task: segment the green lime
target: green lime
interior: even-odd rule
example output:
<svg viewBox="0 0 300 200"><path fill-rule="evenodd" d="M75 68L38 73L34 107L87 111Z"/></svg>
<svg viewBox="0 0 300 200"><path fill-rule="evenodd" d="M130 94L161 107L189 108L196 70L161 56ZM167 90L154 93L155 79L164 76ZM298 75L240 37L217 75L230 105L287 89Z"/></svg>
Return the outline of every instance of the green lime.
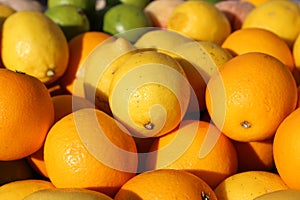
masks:
<svg viewBox="0 0 300 200"><path fill-rule="evenodd" d="M54 7L60 5L64 5L66 4L75 6L82 9L87 15L88 15L93 12L94 12L96 3L96 0L48 0L48 4L47 2L48 8Z"/></svg>
<svg viewBox="0 0 300 200"><path fill-rule="evenodd" d="M83 10L72 5L57 5L59 6L52 7L47 9L44 13L47 16L60 26L64 33L67 39L69 40L75 36L81 33L86 32L90 30L90 26L89 21L86 15L83 11Z"/></svg>
<svg viewBox="0 0 300 200"><path fill-rule="evenodd" d="M126 4L119 4L117 5L112 7L105 13L103 21L103 30L113 35L125 32L133 29L145 27L148 27L152 25L150 18L143 12L143 10L135 6L130 5Z"/></svg>
<svg viewBox="0 0 300 200"><path fill-rule="evenodd" d="M150 1L151 0L120 0L122 3L136 6L142 9L144 9L146 6Z"/></svg>

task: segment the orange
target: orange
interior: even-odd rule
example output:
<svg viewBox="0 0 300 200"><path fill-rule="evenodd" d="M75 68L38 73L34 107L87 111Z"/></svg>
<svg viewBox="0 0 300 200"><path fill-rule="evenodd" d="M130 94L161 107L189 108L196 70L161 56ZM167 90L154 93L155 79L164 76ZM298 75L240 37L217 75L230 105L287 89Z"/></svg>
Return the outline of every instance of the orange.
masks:
<svg viewBox="0 0 300 200"><path fill-rule="evenodd" d="M231 25L228 19L224 13L218 9L212 4L208 2L204 1L185 1L179 5L174 8L168 19L167 28L169 30L177 31L177 32L197 41L205 41L212 42L220 45L231 32Z"/></svg>
<svg viewBox="0 0 300 200"><path fill-rule="evenodd" d="M45 85L39 80L32 76L1 68L0 71L0 83L1 87L0 102L0 125L1 129L0 136L0 160L14 160L23 158L37 151L42 145L49 129L52 125L54 120L54 110L50 95Z"/></svg>
<svg viewBox="0 0 300 200"><path fill-rule="evenodd" d="M112 197L124 183L136 174L137 166L137 152L134 140L127 132L125 128L111 117L105 113L99 110L91 108L85 108L74 112L64 117L54 124L47 135L44 148L44 156L45 164L49 178L54 185L59 188L85 188L90 189L104 193Z"/></svg>
<svg viewBox="0 0 300 200"><path fill-rule="evenodd" d="M198 177L188 172L183 171L179 170L165 169L157 170L145 172L138 175L134 177L124 184L115 197L115 200L122 200L135 199L144 200L163 199L198 200L208 199L211 200L215 200L217 199L213 191L208 184Z"/></svg>
<svg viewBox="0 0 300 200"><path fill-rule="evenodd" d="M214 190L215 193L218 199L223 200L236 200L238 199L243 200L252 200L261 195L271 192L288 189L287 185L283 181L279 175L275 173L266 171L260 171L254 170L256 171L249 171L237 173L229 177L220 183Z"/></svg>
<svg viewBox="0 0 300 200"><path fill-rule="evenodd" d="M52 101L54 106L55 120L54 119L55 122L62 118L63 117L71 113L80 109L87 108L93 108L95 107L91 102L84 98L79 96L76 96L68 94L62 94L60 95L52 96Z"/></svg>
<svg viewBox="0 0 300 200"><path fill-rule="evenodd" d="M26 159L18 159L20 160L6 161L0 161L0 186L7 183L14 181L20 180L29 179L34 177L34 172L30 166L26 161Z"/></svg>
<svg viewBox="0 0 300 200"><path fill-rule="evenodd" d="M292 52L289 47L284 40L274 33L268 30L260 28L243 28L245 29L240 29L230 34L225 40L222 45L222 47L228 50L234 55L240 55L244 53L251 52L260 52L268 54L275 57L288 66L292 72L295 66L293 58Z"/></svg>
<svg viewBox="0 0 300 200"><path fill-rule="evenodd" d="M54 188L53 184L50 182L45 180L35 179L27 179L25 180L20 180L8 183L0 187L0 194L1 200L20 200L24 198L34 192L45 189Z"/></svg>
<svg viewBox="0 0 300 200"><path fill-rule="evenodd" d="M280 125L277 130L275 134L273 148L274 159L276 168L279 174L283 180L290 188L295 189L300 189L300 185L299 180L300 176L299 172L300 162L299 154L300 152L299 148L300 142L300 138L299 134L300 132L299 125L300 113L300 109L298 108L288 116L284 120Z"/></svg>
<svg viewBox="0 0 300 200"><path fill-rule="evenodd" d="M63 76L60 78L59 82L61 86L66 88L70 93L74 93L73 92L75 81L77 76L80 76L80 70L83 63L85 59L91 52L94 48L102 42L111 37L109 34L103 32L93 31L89 31L78 35L74 37L68 42L69 50L69 60L67 69ZM83 97L84 96L83 89L84 88L80 88L82 89L81 93ZM80 94L78 90L76 94Z"/></svg>
<svg viewBox="0 0 300 200"><path fill-rule="evenodd" d="M298 91L298 95L297 108L300 107L300 86L298 86L297 91Z"/></svg>
<svg viewBox="0 0 300 200"><path fill-rule="evenodd" d="M179 129L172 131L166 135L158 138L154 142L150 150L147 161L146 166L152 170L153 169L167 168L188 171L202 179L213 188L223 180L237 172L238 164L236 151L231 141L218 130L214 125L207 122L195 120L185 120L180 124Z"/></svg>
<svg viewBox="0 0 300 200"><path fill-rule="evenodd" d="M80 109L87 108L94 108L95 106L85 98L68 94L62 94L60 95L52 96L52 101L54 106L54 110L55 116L54 122L56 122L62 118L63 117L71 113ZM44 153L43 154L44 149L43 145L39 150L32 154L28 157L27 158L32 167L40 174L46 177L48 177L44 162L44 157L43 159Z"/></svg>
<svg viewBox="0 0 300 200"><path fill-rule="evenodd" d="M223 133L232 139L243 142L262 140L272 137L282 120L294 110L296 106L298 97L297 92L297 86L292 74L287 66L274 57L264 53L256 52L250 52L234 57L223 65L219 72L212 76L208 83L206 93L206 100L207 108L212 120Z"/></svg>
<svg viewBox="0 0 300 200"><path fill-rule="evenodd" d="M244 171L257 170L261 170L268 171L273 169L274 167L273 150L273 138L264 140L260 141L246 142L241 142L233 141L233 143L236 149L238 157L238 171L240 172Z"/></svg>

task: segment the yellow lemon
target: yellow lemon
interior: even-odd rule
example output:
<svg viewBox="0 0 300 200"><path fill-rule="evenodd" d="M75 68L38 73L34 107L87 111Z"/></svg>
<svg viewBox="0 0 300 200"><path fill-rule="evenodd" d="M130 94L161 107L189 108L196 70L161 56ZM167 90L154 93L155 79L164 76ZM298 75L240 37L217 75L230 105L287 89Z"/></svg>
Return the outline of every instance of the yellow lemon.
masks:
<svg viewBox="0 0 300 200"><path fill-rule="evenodd" d="M119 66L119 64L111 65L112 62L122 55L137 50L127 39L121 38L116 39L112 37L106 40L94 49L91 53L85 60L83 63L81 72L77 75L77 79L82 81L75 82L73 91L75 95L79 92L81 87L80 83L83 82L84 92L85 97L96 105L100 109L110 114L110 109L108 103L108 97L109 89L114 72Z"/></svg>
<svg viewBox="0 0 300 200"><path fill-rule="evenodd" d="M14 71L20 71L33 76L45 83L48 84L53 82L63 75L67 67L69 55L68 43L61 29L51 20L42 13L37 11L20 11L14 13L7 18L3 24L1 56L5 67Z"/></svg>
<svg viewBox="0 0 300 200"><path fill-rule="evenodd" d="M54 200L52 199L59 200L71 200L75 199L86 200L113 200L110 197L102 193L86 189L80 188L53 188L49 189L46 189L37 191L25 197L23 200Z"/></svg>
<svg viewBox="0 0 300 200"><path fill-rule="evenodd" d="M262 195L254 199L255 200L280 200L284 199L293 200L299 200L300 198L300 192L299 190L285 189L286 190L281 190L268 193Z"/></svg>
<svg viewBox="0 0 300 200"><path fill-rule="evenodd" d="M179 63L171 56L150 49L147 51L138 51L126 59L126 61L115 71L110 88L109 99L109 104L114 116L127 126L129 130L137 136L146 137L151 137L163 135L175 128L181 121L188 107L190 96L190 86L186 78L184 71Z"/></svg>
<svg viewBox="0 0 300 200"><path fill-rule="evenodd" d="M233 175L227 178L218 185L214 190L216 195L218 199L227 200L235 200L239 199L244 200L252 200L259 196L267 193L276 191L281 190L288 189L288 188L278 174L266 171L247 171L245 172L241 172Z"/></svg>
<svg viewBox="0 0 300 200"><path fill-rule="evenodd" d="M2 25L7 17L15 12L15 10L9 6L8 5L0 4L0 26L2 29Z"/></svg>
<svg viewBox="0 0 300 200"><path fill-rule="evenodd" d="M21 180L10 182L5 184L0 187L0 194L1 200L20 200L27 196L28 195L39 190L51 188L54 188L54 185L50 182L45 180L35 179L27 179L25 180Z"/></svg>
<svg viewBox="0 0 300 200"><path fill-rule="evenodd" d="M182 3L175 8L169 17L167 27L167 29L177 31L195 40L209 41L214 43L221 44L225 39L231 32L231 27L230 23L228 19L223 12L216 8L213 4L203 1L187 1Z"/></svg>
<svg viewBox="0 0 300 200"><path fill-rule="evenodd" d="M243 23L242 28L261 28L266 29L276 34L286 41L286 42L291 48L300 31L300 9L299 5L295 2L291 0L271 0L261 4L254 9L248 14Z"/></svg>

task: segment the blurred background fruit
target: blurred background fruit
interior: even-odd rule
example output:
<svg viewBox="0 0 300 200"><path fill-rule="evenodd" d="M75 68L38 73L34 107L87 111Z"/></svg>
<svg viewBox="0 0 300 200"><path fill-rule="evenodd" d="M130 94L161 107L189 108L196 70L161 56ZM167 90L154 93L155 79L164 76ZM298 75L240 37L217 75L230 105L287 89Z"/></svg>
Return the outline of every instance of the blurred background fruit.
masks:
<svg viewBox="0 0 300 200"><path fill-rule="evenodd" d="M298 200L300 197L300 191L298 190L287 189L285 190L281 190L268 193L262 195L254 199L255 200L280 200L284 198L291 200Z"/></svg>
<svg viewBox="0 0 300 200"><path fill-rule="evenodd" d="M0 4L6 5L17 11L27 10L43 12L46 8L44 4L37 0L0 0Z"/></svg>
<svg viewBox="0 0 300 200"><path fill-rule="evenodd" d="M121 35L131 41L134 41L142 32L143 34L143 28L140 33L136 32L133 32L138 35L131 36L129 32L125 32L131 30L152 26L152 22L148 15L147 16L143 10L143 9L137 7L132 5L124 4L119 4L110 8L107 11L104 15L103 22L103 30L108 33L112 35L119 34L123 34L125 35Z"/></svg>
<svg viewBox="0 0 300 200"><path fill-rule="evenodd" d="M61 28L65 35L68 41L74 37L79 34L86 32L90 30L90 25L88 17L86 15L82 9L72 5L60 5L52 7L51 7L46 10L45 10L44 14L51 19Z"/></svg>
<svg viewBox="0 0 300 200"><path fill-rule="evenodd" d="M167 24L170 16L175 7L184 2L184 0L156 0L154 1L150 1L146 6L144 9L144 11L150 18L153 23L154 26L162 28L167 28Z"/></svg>
<svg viewBox="0 0 300 200"><path fill-rule="evenodd" d="M3 25L1 47L1 54L4 66L8 69L15 71L19 71L35 77L46 84L52 83L62 76L66 69L68 64L69 54L68 44L65 36L59 26L41 12L33 11L19 11L9 16Z"/></svg>
<svg viewBox="0 0 300 200"><path fill-rule="evenodd" d="M267 1L261 4L254 9L248 14L243 23L242 28L249 28L254 27L266 29L276 34L284 40L288 45L291 48L296 39L300 32L300 11L299 6L296 2L288 0L274 0L270 1Z"/></svg>

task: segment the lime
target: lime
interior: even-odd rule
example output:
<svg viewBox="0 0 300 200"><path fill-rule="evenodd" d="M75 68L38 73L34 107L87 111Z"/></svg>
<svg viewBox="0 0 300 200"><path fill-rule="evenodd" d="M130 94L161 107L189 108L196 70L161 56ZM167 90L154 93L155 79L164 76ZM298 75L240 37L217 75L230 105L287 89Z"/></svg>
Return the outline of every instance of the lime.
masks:
<svg viewBox="0 0 300 200"><path fill-rule="evenodd" d="M71 5L57 5L59 6L52 7L47 9L44 14L50 18L57 24L60 26L64 33L67 39L69 40L75 36L81 33L83 33L90 30L89 20L83 11L83 10L75 6Z"/></svg>
<svg viewBox="0 0 300 200"><path fill-rule="evenodd" d="M121 0L119 1L125 4L137 6L137 7L142 9L146 7L146 5L151 1L149 0Z"/></svg>
<svg viewBox="0 0 300 200"><path fill-rule="evenodd" d="M143 12L143 10L135 6L130 5L126 4L119 4L112 7L104 14L103 25L103 30L108 33L113 35L116 34L123 33L130 30L144 27L148 27L152 25L150 18Z"/></svg>
<svg viewBox="0 0 300 200"><path fill-rule="evenodd" d="M63 5L67 4L76 6L76 7L80 8L87 14L94 12L96 3L96 0L48 0L48 2L47 4L49 8L54 7L59 5Z"/></svg>

